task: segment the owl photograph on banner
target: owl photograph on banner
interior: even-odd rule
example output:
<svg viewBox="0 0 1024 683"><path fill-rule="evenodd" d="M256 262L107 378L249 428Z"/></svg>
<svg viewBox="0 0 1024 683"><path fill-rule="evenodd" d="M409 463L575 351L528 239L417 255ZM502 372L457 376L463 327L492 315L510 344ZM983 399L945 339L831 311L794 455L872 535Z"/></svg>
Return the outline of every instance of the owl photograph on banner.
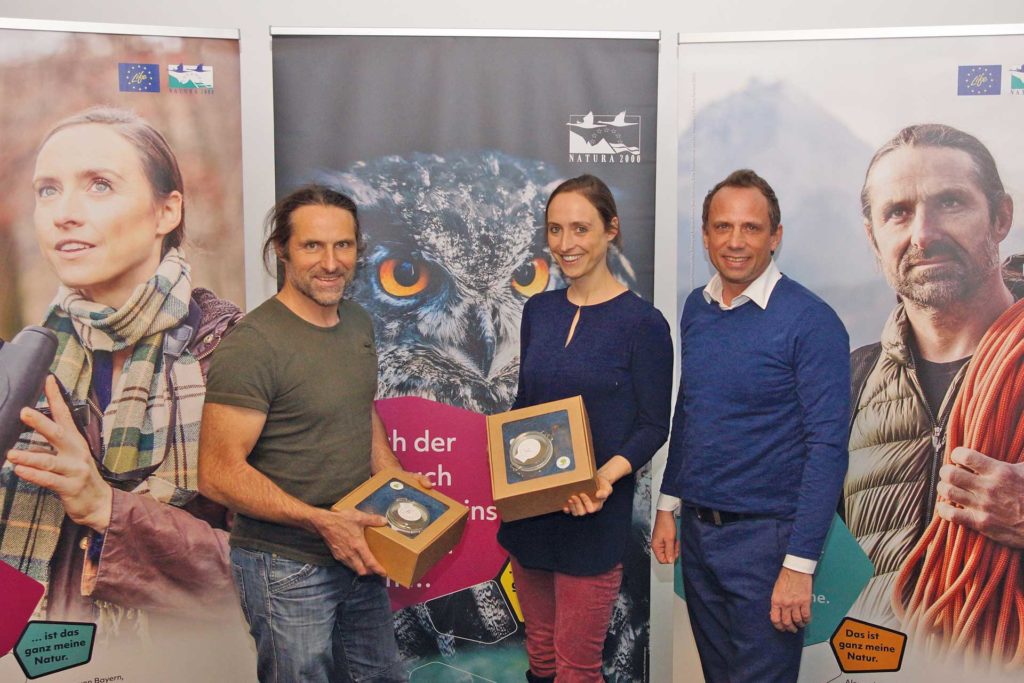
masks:
<svg viewBox="0 0 1024 683"><path fill-rule="evenodd" d="M514 400L518 378L520 317L525 300L537 293L567 286L548 252L543 229L547 195L566 177L550 164L491 151L464 154L389 156L355 163L343 171L321 172L312 179L352 196L359 208L359 221L367 246L349 296L370 312L374 320L380 372L380 397L416 396L487 414L507 410ZM629 288L636 289L636 276L628 259L614 246L609 255L612 272Z"/></svg>

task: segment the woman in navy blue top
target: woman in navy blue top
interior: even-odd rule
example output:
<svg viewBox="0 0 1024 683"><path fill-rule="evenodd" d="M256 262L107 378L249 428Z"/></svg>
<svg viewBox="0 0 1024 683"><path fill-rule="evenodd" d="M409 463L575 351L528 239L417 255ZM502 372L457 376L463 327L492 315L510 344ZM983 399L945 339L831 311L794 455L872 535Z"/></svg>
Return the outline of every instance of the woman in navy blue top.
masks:
<svg viewBox="0 0 1024 683"><path fill-rule="evenodd" d="M525 617L531 682L556 680L560 683L602 681L602 649L622 577L622 561L632 523L634 472L648 462L668 437L673 355L669 326L660 312L630 291L613 276L606 263L610 245L618 246L621 236L615 201L606 185L595 176L585 175L562 182L549 197L546 213L546 234L549 250L571 285L566 289L537 294L526 303L522 317L519 380L515 409L581 394L589 417L596 459L598 491L593 498L581 493L570 497L562 512L501 524L498 540L511 553L518 598Z"/></svg>

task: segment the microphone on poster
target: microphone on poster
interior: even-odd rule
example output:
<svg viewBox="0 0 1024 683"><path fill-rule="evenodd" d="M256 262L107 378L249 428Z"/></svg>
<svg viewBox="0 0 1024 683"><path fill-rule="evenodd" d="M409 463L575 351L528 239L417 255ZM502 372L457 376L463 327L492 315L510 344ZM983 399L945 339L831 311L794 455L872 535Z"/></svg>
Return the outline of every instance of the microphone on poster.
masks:
<svg viewBox="0 0 1024 683"><path fill-rule="evenodd" d="M5 462L7 451L13 448L19 436L26 429L20 418L21 408L34 407L43 392L43 386L59 344L55 332L42 327L30 326L18 333L11 342L0 342L0 467Z"/></svg>

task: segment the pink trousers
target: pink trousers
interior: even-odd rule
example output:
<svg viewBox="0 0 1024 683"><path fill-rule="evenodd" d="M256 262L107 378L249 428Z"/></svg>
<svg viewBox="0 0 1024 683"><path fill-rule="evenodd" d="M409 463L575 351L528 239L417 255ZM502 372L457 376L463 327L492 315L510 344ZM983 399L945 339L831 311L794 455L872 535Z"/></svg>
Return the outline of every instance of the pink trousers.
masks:
<svg viewBox="0 0 1024 683"><path fill-rule="evenodd" d="M602 574L591 576L575 576L554 572L524 568L512 557L512 567L516 593L526 624L526 642L531 672L538 677L555 677L558 683L602 683L602 652L614 604L620 588L622 573L622 564Z"/></svg>

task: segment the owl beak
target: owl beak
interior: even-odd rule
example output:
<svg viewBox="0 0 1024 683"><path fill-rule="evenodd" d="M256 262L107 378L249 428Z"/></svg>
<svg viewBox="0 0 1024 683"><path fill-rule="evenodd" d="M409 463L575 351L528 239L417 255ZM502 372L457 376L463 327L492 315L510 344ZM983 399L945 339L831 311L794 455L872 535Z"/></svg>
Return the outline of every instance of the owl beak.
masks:
<svg viewBox="0 0 1024 683"><path fill-rule="evenodd" d="M469 318L469 329L467 330L468 350L479 369L482 377L488 378L495 355L496 343L496 335L494 325L494 318L490 310L485 306L478 306Z"/></svg>

